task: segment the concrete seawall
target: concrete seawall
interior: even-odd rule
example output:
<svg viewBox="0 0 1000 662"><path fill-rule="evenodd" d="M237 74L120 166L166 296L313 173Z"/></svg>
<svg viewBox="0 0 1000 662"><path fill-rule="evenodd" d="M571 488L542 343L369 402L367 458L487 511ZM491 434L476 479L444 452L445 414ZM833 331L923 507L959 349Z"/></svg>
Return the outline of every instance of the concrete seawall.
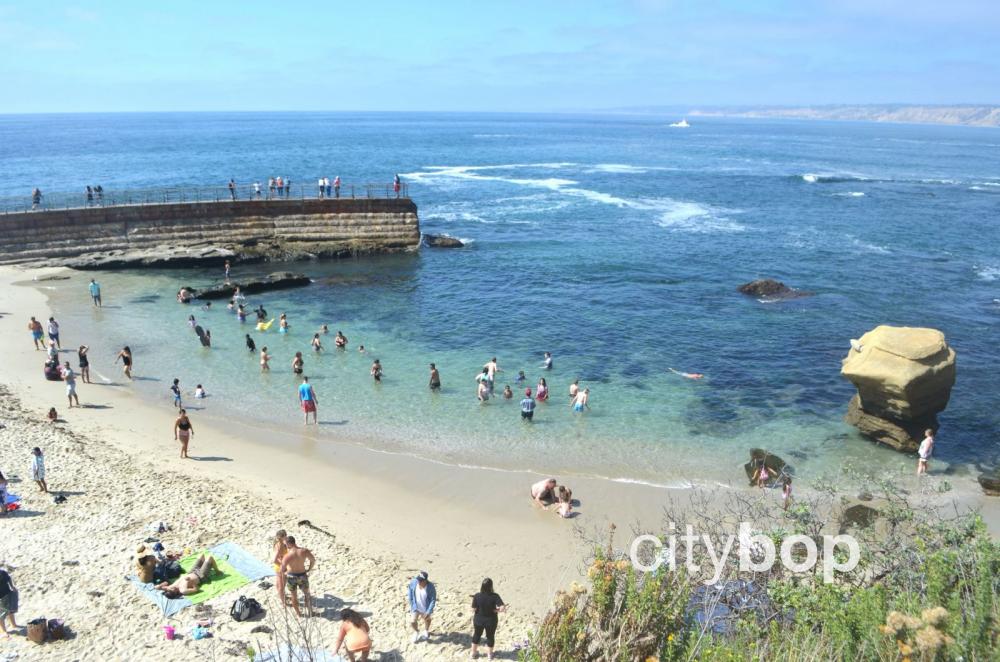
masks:
<svg viewBox="0 0 1000 662"><path fill-rule="evenodd" d="M179 266L227 257L242 260L342 256L370 252L392 252L417 249L421 240L416 205L409 199L363 199L297 199L179 202L47 210L0 215L0 263L56 264L81 268L111 268L143 264L174 265Z"/></svg>

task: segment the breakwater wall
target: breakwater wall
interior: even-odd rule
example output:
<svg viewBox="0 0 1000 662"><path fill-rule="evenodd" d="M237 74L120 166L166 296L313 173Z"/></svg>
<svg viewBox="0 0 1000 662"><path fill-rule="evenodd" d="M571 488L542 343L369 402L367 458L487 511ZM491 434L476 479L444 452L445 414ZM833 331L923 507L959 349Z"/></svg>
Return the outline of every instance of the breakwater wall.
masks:
<svg viewBox="0 0 1000 662"><path fill-rule="evenodd" d="M40 265L60 265L78 268L112 268L143 265L182 266L225 258L237 260L298 259L309 257L338 257L364 253L392 252L416 249L421 241L416 205L409 198L324 198L302 199L279 199L152 203L55 209L0 214L0 263L30 263Z"/></svg>

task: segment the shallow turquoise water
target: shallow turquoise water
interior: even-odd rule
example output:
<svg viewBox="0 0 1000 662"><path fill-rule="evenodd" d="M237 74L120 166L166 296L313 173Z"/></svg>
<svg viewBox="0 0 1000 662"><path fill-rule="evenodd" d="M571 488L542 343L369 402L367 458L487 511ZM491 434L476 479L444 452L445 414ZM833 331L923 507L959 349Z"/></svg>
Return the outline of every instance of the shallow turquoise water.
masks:
<svg viewBox="0 0 1000 662"><path fill-rule="evenodd" d="M699 120L688 130L669 129L662 120L607 117L253 114L0 118L0 138L13 147L0 155L0 177L28 191L40 178L73 189L98 181L108 188L257 179L280 173L303 182L321 174L362 182L400 171L420 209L422 228L473 240L466 249L322 264L282 265L314 277L314 286L260 297L270 313L288 312L292 334L253 334L274 356L271 374L262 377L242 338L251 329L220 309L205 313L173 302L179 284L204 285L218 280L218 270L100 274L109 306L98 313L86 307L85 278L50 285L65 337L95 345L95 368L116 380L110 361L120 343L133 346L139 374L162 381L140 381L134 386L169 408L169 379L179 377L188 390L200 381L212 394L199 414L300 426L290 363L298 349L321 399L321 432L455 463L585 473L670 484L685 478L736 479L749 446L764 446L785 454L807 475L849 460L887 465L901 458L858 439L840 420L853 389L837 374L849 340L880 322L941 327L959 354L959 379L943 424L937 456L951 462L991 460L997 453L1000 403L997 392L1000 251L1000 137L979 129L852 124ZM479 406L473 377L494 354L504 369L500 387L523 369L534 387L545 350L554 352L556 369L547 375L553 395L529 427L520 422L516 404L499 400ZM817 296L766 305L734 293L737 284L762 275L777 277ZM308 341L321 322L345 331L352 348L313 357ZM592 390L591 412L572 414L566 388L577 377ZM192 311L215 338L213 349L203 351L184 321ZM426 389L428 362L437 362L446 388L436 396ZM373 356L385 364L384 384L374 386L367 372ZM667 373L667 366L708 375L697 383ZM267 271L268 265L239 267L235 274Z"/></svg>

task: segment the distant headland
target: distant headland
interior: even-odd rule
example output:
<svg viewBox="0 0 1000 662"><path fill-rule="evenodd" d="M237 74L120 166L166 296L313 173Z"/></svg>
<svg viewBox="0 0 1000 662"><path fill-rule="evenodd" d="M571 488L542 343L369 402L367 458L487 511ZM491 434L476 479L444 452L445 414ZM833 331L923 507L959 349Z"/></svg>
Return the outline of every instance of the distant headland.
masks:
<svg viewBox="0 0 1000 662"><path fill-rule="evenodd" d="M1000 105L922 105L890 104L886 105L832 105L789 107L766 106L754 107L710 107L692 108L687 116L715 116L757 118L774 118L816 120L860 121L1000 127Z"/></svg>

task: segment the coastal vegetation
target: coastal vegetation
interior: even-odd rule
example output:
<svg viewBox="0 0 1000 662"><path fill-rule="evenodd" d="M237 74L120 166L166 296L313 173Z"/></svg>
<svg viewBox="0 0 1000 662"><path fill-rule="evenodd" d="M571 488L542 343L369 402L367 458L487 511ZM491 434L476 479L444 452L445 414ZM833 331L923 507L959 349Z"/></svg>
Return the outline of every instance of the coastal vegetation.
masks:
<svg viewBox="0 0 1000 662"><path fill-rule="evenodd" d="M862 550L858 567L826 584L820 571L804 574L792 573L778 564L763 572L743 573L735 562L728 563L721 579L706 587L704 582L713 572L670 571L665 565L650 573L637 571L626 552L616 551L614 528L596 550L588 571L589 587L575 584L560 593L520 659L526 662L716 660L1000 660L1000 545L992 539L978 513L951 511L951 516L925 506L933 491L948 491L947 482L927 487L928 493L913 496L900 487L897 477L868 477L863 505L828 486L784 511L767 498L735 496L725 506L713 508L705 495L692 497L692 511L701 513L695 528L719 540L736 521L751 521L776 542L795 533L816 539L834 522L834 529L855 536ZM664 521L681 522L679 510L666 509ZM701 549L703 569L712 567Z"/></svg>

